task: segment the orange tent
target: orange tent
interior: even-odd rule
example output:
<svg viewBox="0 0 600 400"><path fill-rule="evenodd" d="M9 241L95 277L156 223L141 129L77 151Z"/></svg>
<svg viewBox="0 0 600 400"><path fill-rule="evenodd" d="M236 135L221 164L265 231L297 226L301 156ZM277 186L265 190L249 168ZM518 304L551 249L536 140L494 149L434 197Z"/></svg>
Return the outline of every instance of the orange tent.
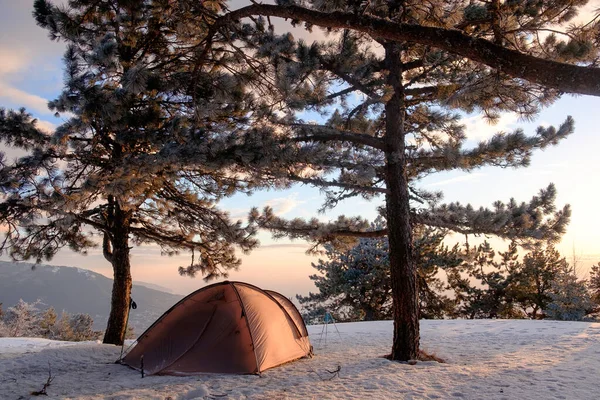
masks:
<svg viewBox="0 0 600 400"><path fill-rule="evenodd" d="M312 354L306 327L297 309L290 300L277 292L267 291L246 283L225 281L202 288L184 298L164 314L137 339L137 344L123 359L123 363L137 369L142 369L147 374L190 375L207 372L218 373L258 373L281 364Z"/></svg>

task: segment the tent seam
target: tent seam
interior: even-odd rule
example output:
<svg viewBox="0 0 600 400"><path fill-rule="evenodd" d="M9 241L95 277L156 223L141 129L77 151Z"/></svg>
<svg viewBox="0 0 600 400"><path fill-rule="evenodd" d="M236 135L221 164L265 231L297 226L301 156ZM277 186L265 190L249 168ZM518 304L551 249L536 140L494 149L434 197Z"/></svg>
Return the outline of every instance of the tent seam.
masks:
<svg viewBox="0 0 600 400"><path fill-rule="evenodd" d="M268 290L262 289L254 285L243 282L234 282L248 287L252 289L256 290L267 295L267 297L273 301L284 313L289 319L299 335L299 337L309 337L304 335L297 326L290 314L287 311L279 302L276 298L269 293Z"/></svg>
<svg viewBox="0 0 600 400"><path fill-rule="evenodd" d="M206 323L203 329L200 333L195 341L178 357L173 361L155 373L153 374L159 374L166 369L174 364L184 356L186 355L189 350L193 348L204 334L206 330L212 321L217 309L217 308L216 304L215 306L214 304L212 313L209 319Z"/></svg>
<svg viewBox="0 0 600 400"><path fill-rule="evenodd" d="M236 287L235 286L234 282L229 282L237 296L242 310L243 316L245 319L247 324L248 330L252 344L252 348L255 358L257 371L259 375L261 372L260 366L258 360L256 351L256 347L253 335L252 334L252 330L250 326L250 322L248 319L246 309L243 301Z"/></svg>
<svg viewBox="0 0 600 400"><path fill-rule="evenodd" d="M199 292L216 286L229 284L232 282L226 281L220 282L209 285L196 290L183 298L176 303L166 311L152 324L135 340L138 344L143 337L143 336L147 334L150 330L163 321L164 318L169 314L177 307L181 304L188 300L192 297Z"/></svg>
<svg viewBox="0 0 600 400"><path fill-rule="evenodd" d="M271 295L268 291L247 283L243 282L237 282L240 284L256 290L261 293L265 294L269 299L277 305L284 314L288 320L295 329L298 334L300 339L309 337L304 335L297 326L294 320L290 315L285 308L275 297ZM302 346L295 340L296 345L303 351L301 352L306 352L306 349ZM286 361L282 363L290 362ZM295 310L297 310L294 305ZM303 324L305 322L302 320ZM255 354L256 357L256 351Z"/></svg>
<svg viewBox="0 0 600 400"><path fill-rule="evenodd" d="M303 318L301 318L301 320L304 326L304 330L308 334L304 335L303 331L302 333L300 330L292 317L285 307L274 297L276 296L271 295L268 290L264 290L264 292L274 300L284 312L292 322L293 325L301 338L304 337L309 337L308 332L305 324ZM301 315L299 311L295 305L290 301L290 305L293 306L297 313L301 316Z"/></svg>

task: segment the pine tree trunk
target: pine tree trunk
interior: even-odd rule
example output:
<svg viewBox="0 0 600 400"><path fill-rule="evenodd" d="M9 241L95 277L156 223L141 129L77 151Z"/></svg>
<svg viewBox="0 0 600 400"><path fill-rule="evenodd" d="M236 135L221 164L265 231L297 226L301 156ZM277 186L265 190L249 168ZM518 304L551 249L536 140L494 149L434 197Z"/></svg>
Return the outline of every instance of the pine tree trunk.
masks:
<svg viewBox="0 0 600 400"><path fill-rule="evenodd" d="M112 246L112 250L106 248L107 244L105 242L105 256L112 262L114 278L111 301L111 309L104 338L103 343L119 345L123 344L126 332L126 327L129 311L132 282L130 269L129 250L129 218L116 204L115 208L111 242Z"/></svg>
<svg viewBox="0 0 600 400"><path fill-rule="evenodd" d="M402 68L400 56L400 45L394 43L385 45L386 54L385 61L389 73L387 82L395 92L386 105L386 126L385 143L386 163L385 167L387 188L386 204L393 306L394 330L392 351L390 356L392 360L406 361L417 358L419 347L419 318L417 272L412 249L412 234L409 216L409 195L406 171L404 120L404 92L402 84Z"/></svg>

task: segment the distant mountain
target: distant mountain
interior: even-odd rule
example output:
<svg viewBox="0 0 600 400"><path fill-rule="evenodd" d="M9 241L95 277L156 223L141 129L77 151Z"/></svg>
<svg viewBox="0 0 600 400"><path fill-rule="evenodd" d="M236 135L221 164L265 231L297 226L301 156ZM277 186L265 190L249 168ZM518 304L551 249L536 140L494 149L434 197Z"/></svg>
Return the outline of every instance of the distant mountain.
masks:
<svg viewBox="0 0 600 400"><path fill-rule="evenodd" d="M96 329L104 329L109 315L112 286L112 280L100 274L87 270L73 267L38 265L32 270L32 264L0 261L0 301L5 309L15 304L21 299L28 302L32 302L40 299L44 304L43 308L53 306L59 315L63 310L69 313L86 313L91 315ZM131 311L129 324L134 327L136 334L140 334L163 313L180 300L183 296L165 292L147 287L148 284L134 284L132 291L132 297L137 305L137 309Z"/></svg>
<svg viewBox="0 0 600 400"><path fill-rule="evenodd" d="M139 286L144 286L148 288L167 293L172 294L176 293L174 291L170 289L160 285L151 283L139 281L138 280L135 284Z"/></svg>

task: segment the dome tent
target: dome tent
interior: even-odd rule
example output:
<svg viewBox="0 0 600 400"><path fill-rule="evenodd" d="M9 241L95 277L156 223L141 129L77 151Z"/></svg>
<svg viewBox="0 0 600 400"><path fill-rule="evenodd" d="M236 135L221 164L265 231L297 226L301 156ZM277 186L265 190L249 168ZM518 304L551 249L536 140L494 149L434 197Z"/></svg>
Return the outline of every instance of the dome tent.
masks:
<svg viewBox="0 0 600 400"><path fill-rule="evenodd" d="M306 327L297 309L292 302L277 292L263 290L247 283L226 281L202 288L185 297L164 314L137 339L137 344L127 354L121 362L136 369L143 369L146 374L189 375L206 372L219 373L259 373L265 370L299 358L312 355Z"/></svg>

